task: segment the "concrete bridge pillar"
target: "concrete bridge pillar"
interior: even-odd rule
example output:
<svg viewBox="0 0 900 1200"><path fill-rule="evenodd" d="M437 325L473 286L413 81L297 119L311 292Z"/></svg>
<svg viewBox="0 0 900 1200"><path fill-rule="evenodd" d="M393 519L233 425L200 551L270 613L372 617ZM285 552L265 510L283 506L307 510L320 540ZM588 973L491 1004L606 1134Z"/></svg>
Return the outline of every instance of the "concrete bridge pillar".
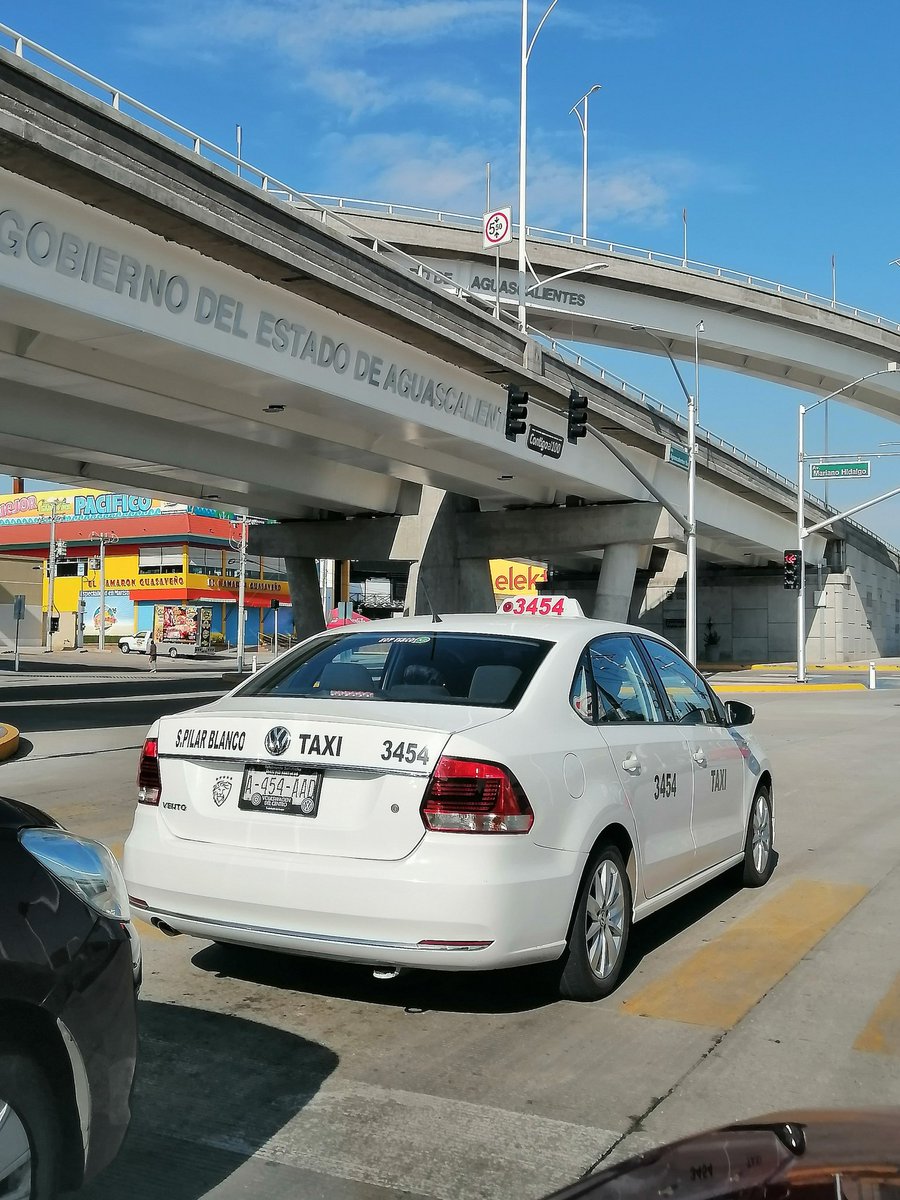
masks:
<svg viewBox="0 0 900 1200"><path fill-rule="evenodd" d="M321 631L325 628L325 622L316 561L316 558L285 556L284 560L291 599L292 614L295 634L301 640Z"/></svg>
<svg viewBox="0 0 900 1200"><path fill-rule="evenodd" d="M644 547L637 543L621 543L607 546L604 550L594 603L592 616L597 619L621 622L628 622L637 566Z"/></svg>
<svg viewBox="0 0 900 1200"><path fill-rule="evenodd" d="M411 562L407 593L407 608L411 615L428 614L433 608L437 613L490 612L495 606L489 559L465 556L466 539L459 527L459 515L478 511L477 501L423 485L419 502L418 519L419 557Z"/></svg>

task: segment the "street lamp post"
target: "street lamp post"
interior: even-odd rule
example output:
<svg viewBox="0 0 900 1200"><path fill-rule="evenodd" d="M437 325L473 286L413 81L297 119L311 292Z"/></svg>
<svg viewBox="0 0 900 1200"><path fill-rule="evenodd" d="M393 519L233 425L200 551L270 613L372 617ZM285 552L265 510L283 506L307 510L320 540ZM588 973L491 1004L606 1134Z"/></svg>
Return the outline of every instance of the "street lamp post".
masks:
<svg viewBox="0 0 900 1200"><path fill-rule="evenodd" d="M799 684L807 682L806 661L805 596L805 558L804 541L810 533L822 527L823 522L811 529L805 527L804 463L806 459L804 437L805 416L821 405L872 378L900 370L900 364L891 361L883 368L865 375L828 394L809 406L800 405L798 411L798 463L797 486L797 546L800 553L800 570L797 597L796 635L797 639L797 666L796 679Z"/></svg>
<svg viewBox="0 0 900 1200"><path fill-rule="evenodd" d="M570 112L575 114L581 127L583 142L582 204L582 243L586 246L588 225L588 131L589 97L603 86L595 83L573 106ZM579 105L583 105L583 112L579 109Z"/></svg>
<svg viewBox="0 0 900 1200"><path fill-rule="evenodd" d="M696 541L697 532L696 519L696 467L697 447L696 430L697 412L696 397L689 392L677 364L665 342L654 331L642 326L634 326L632 331L645 333L659 345L668 358L677 378L687 403L688 441L688 499L685 535L686 547L686 656L694 666L697 661L697 564ZM699 392L699 334L705 330L702 319L695 325L695 389Z"/></svg>
<svg viewBox="0 0 900 1200"><path fill-rule="evenodd" d="M587 273L594 270L601 270L609 268L609 263L604 261L598 261L579 267L568 269L557 273L544 279L538 279L535 274L535 282L524 289L526 295L560 279L582 273Z"/></svg>
<svg viewBox="0 0 900 1200"><path fill-rule="evenodd" d="M529 42L528 35L528 0L522 0L521 34L520 87L519 164L518 214L519 220L518 255L518 322L520 330L524 333L527 325L526 298L527 251L526 175L527 169L527 67L537 38L558 0L551 0Z"/></svg>

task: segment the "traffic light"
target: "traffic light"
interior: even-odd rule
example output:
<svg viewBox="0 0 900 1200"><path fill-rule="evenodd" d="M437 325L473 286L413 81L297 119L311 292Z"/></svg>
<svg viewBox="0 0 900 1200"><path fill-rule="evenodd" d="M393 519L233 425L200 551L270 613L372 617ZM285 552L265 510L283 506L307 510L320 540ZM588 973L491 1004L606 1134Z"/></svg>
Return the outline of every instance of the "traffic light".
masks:
<svg viewBox="0 0 900 1200"><path fill-rule="evenodd" d="M528 393L520 387L510 386L508 390L505 429L505 435L508 440L515 441L518 437L526 432Z"/></svg>
<svg viewBox="0 0 900 1200"><path fill-rule="evenodd" d="M783 555L784 565L784 572L783 585L785 590L799 590L801 585L801 579L803 567L802 556L802 550L785 550Z"/></svg>
<svg viewBox="0 0 900 1200"><path fill-rule="evenodd" d="M568 422L567 439L572 444L576 444L579 439L586 436L587 428L588 396L579 394L574 388L570 393L568 404Z"/></svg>

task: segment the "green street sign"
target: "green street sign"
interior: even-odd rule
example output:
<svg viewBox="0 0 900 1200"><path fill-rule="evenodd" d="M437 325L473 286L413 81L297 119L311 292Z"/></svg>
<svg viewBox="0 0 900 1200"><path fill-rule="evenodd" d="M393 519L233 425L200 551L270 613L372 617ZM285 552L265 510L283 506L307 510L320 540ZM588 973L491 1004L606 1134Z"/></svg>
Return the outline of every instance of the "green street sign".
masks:
<svg viewBox="0 0 900 1200"><path fill-rule="evenodd" d="M690 456L688 450L678 445L667 443L665 461L677 467L686 471L690 469Z"/></svg>
<svg viewBox="0 0 900 1200"><path fill-rule="evenodd" d="M869 478L871 474L871 460L857 461L811 463L811 480L819 480L850 478Z"/></svg>

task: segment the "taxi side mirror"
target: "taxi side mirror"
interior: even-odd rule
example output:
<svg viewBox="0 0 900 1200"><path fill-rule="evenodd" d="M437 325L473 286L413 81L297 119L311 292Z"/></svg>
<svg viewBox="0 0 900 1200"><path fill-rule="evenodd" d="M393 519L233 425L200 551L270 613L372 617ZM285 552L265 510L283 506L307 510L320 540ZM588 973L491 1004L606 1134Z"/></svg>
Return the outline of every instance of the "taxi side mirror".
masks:
<svg viewBox="0 0 900 1200"><path fill-rule="evenodd" d="M728 725L734 727L750 725L754 721L755 713L753 707L745 703L733 700L725 701L725 708Z"/></svg>

